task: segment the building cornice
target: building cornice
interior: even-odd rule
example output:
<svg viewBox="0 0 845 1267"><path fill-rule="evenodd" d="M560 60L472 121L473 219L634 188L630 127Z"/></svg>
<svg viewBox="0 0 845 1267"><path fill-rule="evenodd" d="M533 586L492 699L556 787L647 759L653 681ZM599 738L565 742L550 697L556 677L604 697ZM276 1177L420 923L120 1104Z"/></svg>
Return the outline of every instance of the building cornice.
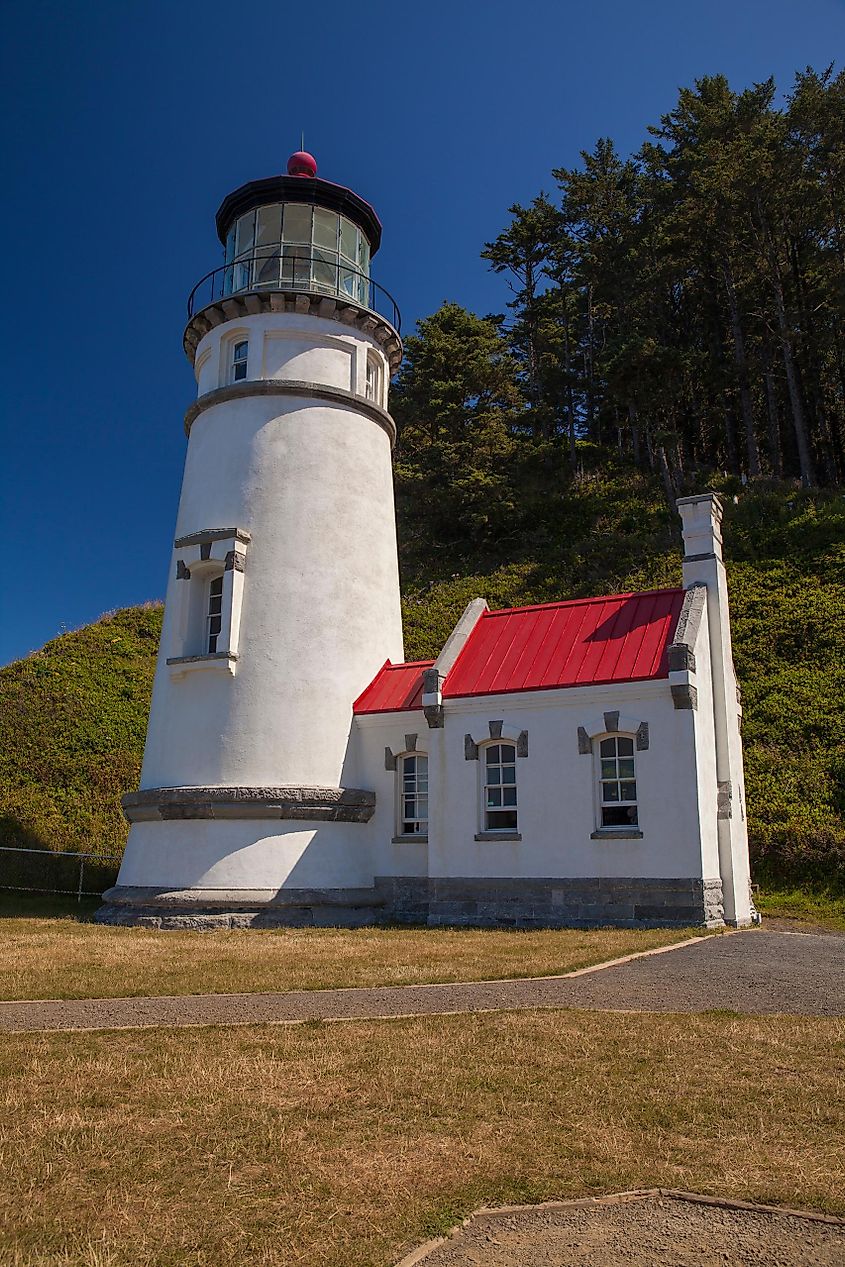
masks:
<svg viewBox="0 0 845 1267"><path fill-rule="evenodd" d="M226 402L258 396L285 396L308 397L352 409L369 417L384 430L393 446L396 439L396 426L390 414L372 401L365 397L344 389L302 380L258 379L238 382L205 393L194 402L186 412L184 421L185 433L189 435L194 422L205 410Z"/></svg>
<svg viewBox="0 0 845 1267"><path fill-rule="evenodd" d="M186 355L193 366L199 343L210 330L224 323L266 313L287 313L319 318L355 328L370 336L381 348L389 363L391 375L398 370L403 354L403 346L397 330L385 317L345 296L328 295L322 292L297 290L241 291L212 302L191 317L185 329L183 344Z"/></svg>
<svg viewBox="0 0 845 1267"><path fill-rule="evenodd" d="M124 795L121 801L125 817L130 823L190 819L261 819L366 823L373 817L376 799L375 792L354 788L298 786L268 787L240 786L190 786L144 789Z"/></svg>

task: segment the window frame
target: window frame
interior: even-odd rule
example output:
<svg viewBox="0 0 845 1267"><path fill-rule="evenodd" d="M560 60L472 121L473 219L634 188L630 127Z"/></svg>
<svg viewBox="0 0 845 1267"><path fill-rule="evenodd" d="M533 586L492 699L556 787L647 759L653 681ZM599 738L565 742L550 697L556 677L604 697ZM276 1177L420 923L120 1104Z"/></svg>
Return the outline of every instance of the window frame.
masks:
<svg viewBox="0 0 845 1267"><path fill-rule="evenodd" d="M365 376L365 398L380 406L383 402L383 366L377 354L371 350L366 353Z"/></svg>
<svg viewBox="0 0 845 1267"><path fill-rule="evenodd" d="M595 771L594 781L596 812L596 830L598 834L626 832L641 835L639 790L638 784L636 735L625 732L607 733L594 737ZM627 812L627 819L615 822L605 821L605 811ZM605 799L605 785L615 785L619 793L618 799ZM623 786L633 784L634 796L622 796ZM620 764L629 761L633 773L629 775L623 773ZM613 751L602 751L607 745L613 745ZM609 772L607 767L613 761L614 773ZM620 743L625 745L625 752L620 751Z"/></svg>
<svg viewBox="0 0 845 1267"><path fill-rule="evenodd" d="M204 631L203 636L204 654L213 655L218 653L218 643L223 634L224 574L222 569L206 577L204 583Z"/></svg>
<svg viewBox="0 0 845 1267"><path fill-rule="evenodd" d="M516 772L517 766L517 741L504 738L497 738L478 746L480 779L479 804L480 833L484 836L512 836L519 833L519 783ZM497 815L513 814L514 822L491 826L490 813ZM502 803L498 806L488 804L488 789L493 790L499 789L502 793ZM503 772L498 781L488 782L488 772L491 768ZM504 805L505 790L513 789L513 804ZM490 762L487 755L494 749L500 750L498 762ZM507 748L513 753L512 758L503 759L501 748ZM504 770L514 769L512 780L504 781Z"/></svg>
<svg viewBox="0 0 845 1267"><path fill-rule="evenodd" d="M398 754L396 758L395 809L395 823L396 839L402 841L427 841L429 825L429 797L428 752L414 750ZM419 771L415 771L413 800L417 803L414 808L419 809L418 801L425 799L426 816L409 818L404 814L406 799L405 770L406 762L420 759L425 760L425 790L421 793L419 789ZM425 830L408 830L406 824L412 821L418 825L424 824Z"/></svg>
<svg viewBox="0 0 845 1267"><path fill-rule="evenodd" d="M236 337L230 342L229 372L229 383L233 384L247 380L248 376L249 346L249 338ZM244 349L243 355L238 356L239 349ZM238 372L242 368L242 375Z"/></svg>

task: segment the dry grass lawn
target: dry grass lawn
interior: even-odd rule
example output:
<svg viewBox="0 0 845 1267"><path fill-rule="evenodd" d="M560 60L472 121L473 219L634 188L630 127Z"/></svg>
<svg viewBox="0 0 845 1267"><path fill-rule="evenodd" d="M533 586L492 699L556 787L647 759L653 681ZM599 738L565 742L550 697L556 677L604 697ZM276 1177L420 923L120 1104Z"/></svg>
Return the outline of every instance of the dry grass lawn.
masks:
<svg viewBox="0 0 845 1267"><path fill-rule="evenodd" d="M315 1025L301 1027L7 1036L0 1047L4 1180L0 1190L0 1262L22 1267L288 1267L385 1267L405 1249L484 1202L528 1201L658 1185L845 1213L845 1021L787 1017L615 1015L566 1011Z"/></svg>
<svg viewBox="0 0 845 1267"><path fill-rule="evenodd" d="M372 928L356 930L326 929L242 930L203 933L103 927L59 914L0 917L0 961L3 965L0 999L26 999L108 997L275 991L528 977L563 973L632 952L669 944L697 934L702 930L552 930L534 931Z"/></svg>

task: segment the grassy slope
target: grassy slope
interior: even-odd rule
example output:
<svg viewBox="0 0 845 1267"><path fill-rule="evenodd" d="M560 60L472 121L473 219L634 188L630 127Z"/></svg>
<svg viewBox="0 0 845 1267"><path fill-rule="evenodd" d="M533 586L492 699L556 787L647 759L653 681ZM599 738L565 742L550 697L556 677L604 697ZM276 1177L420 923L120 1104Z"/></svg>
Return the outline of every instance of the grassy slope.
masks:
<svg viewBox="0 0 845 1267"><path fill-rule="evenodd" d="M733 612L735 655L743 692L750 823L758 875L825 884L845 882L845 718L840 707L845 691L845 501L839 493L802 493L787 487L741 494L737 506L727 485L725 538ZM47 644L43 650L0 671L0 825L5 843L113 851L125 838L117 798L137 780L161 609L157 607L124 610ZM458 543L433 546L413 506L401 503L407 656L435 655L467 600L481 593L495 606L680 583L680 543L676 526L653 480L603 459L602 467L573 485L540 472L534 489L526 489L530 525L486 555Z"/></svg>

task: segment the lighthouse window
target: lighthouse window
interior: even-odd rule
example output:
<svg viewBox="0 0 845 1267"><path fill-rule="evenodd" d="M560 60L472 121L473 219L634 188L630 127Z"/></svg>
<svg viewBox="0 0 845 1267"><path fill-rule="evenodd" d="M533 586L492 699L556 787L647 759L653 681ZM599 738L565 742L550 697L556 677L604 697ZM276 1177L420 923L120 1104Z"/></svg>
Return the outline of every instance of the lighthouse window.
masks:
<svg viewBox="0 0 845 1267"><path fill-rule="evenodd" d="M232 357L232 367L231 382L237 382L247 379L248 353L248 341L244 340L234 343Z"/></svg>
<svg viewBox="0 0 845 1267"><path fill-rule="evenodd" d="M207 654L216 654L218 641L222 626L223 576L221 575L212 579L209 584L206 622L207 628Z"/></svg>
<svg viewBox="0 0 845 1267"><path fill-rule="evenodd" d="M372 354L368 354L366 368L366 398L380 404L382 397L381 378L381 367L376 357Z"/></svg>

